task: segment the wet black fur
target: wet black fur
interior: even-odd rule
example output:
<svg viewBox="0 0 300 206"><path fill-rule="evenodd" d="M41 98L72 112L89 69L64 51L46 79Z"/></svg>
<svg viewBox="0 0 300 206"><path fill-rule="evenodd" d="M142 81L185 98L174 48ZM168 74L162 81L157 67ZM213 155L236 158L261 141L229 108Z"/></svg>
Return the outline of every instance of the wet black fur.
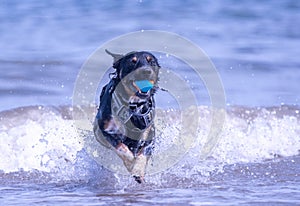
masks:
<svg viewBox="0 0 300 206"><path fill-rule="evenodd" d="M100 97L100 103L97 114L96 119L99 127L103 135L110 144L115 147L120 143L124 143L133 153L135 155L143 149L143 153L148 156L152 154L155 133L154 124L149 125L152 127L148 135L147 141L142 142L132 138L128 137L123 134L118 130L113 133L105 131L105 124L112 119L112 110L111 106L112 100L112 95L116 87L125 76L134 71L144 68L153 70L156 76L156 81L158 81L158 73L160 67L157 60L155 56L148 52L131 52L113 63L113 67L115 70L109 83L103 87ZM144 125L140 122L138 116L133 115L130 120L134 125L140 129L145 129L146 125ZM150 95L147 97L147 104L155 108L155 104L153 96L155 93L155 87L150 91ZM138 61L132 61L135 56ZM151 57L150 61L145 57ZM139 96L137 93L135 95ZM130 111L130 108L127 109Z"/></svg>

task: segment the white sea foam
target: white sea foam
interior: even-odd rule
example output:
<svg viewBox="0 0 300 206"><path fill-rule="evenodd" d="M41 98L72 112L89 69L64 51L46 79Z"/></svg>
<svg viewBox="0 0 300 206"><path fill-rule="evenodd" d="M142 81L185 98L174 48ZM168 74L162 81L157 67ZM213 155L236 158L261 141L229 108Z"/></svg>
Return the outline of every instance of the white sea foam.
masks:
<svg viewBox="0 0 300 206"><path fill-rule="evenodd" d="M27 108L12 110L1 114L0 147L1 147L0 160L0 170L5 172L26 171L37 170L47 172L53 172L61 170L69 164L73 164L75 161L77 152L82 149L82 145L78 142L76 130L73 125L73 121L69 119L64 119L60 113L53 108L29 107Z"/></svg>
<svg viewBox="0 0 300 206"><path fill-rule="evenodd" d="M300 146L300 132L299 113L297 108L282 107L274 108L251 108L233 107L228 110L224 127L217 144L206 159L201 159L201 149L205 141L205 137L209 131L211 115L209 107L199 107L199 126L191 148L170 168L158 176L150 175L153 180L165 174L187 178L196 175L208 176L211 171L220 170L227 164L257 162L280 156L291 156L299 154ZM4 174L21 171L39 171L59 175L61 179L85 178L92 173L99 170L93 158L86 152L83 140L77 133L74 122L71 118L71 110L67 107L56 108L52 107L27 107L1 112L0 127L0 169ZM165 127L161 127L160 139L158 139L155 154L170 149L168 145L178 136L178 128L180 116L178 112L170 111L164 113ZM153 166L161 164L152 158ZM90 138L94 138L91 131Z"/></svg>

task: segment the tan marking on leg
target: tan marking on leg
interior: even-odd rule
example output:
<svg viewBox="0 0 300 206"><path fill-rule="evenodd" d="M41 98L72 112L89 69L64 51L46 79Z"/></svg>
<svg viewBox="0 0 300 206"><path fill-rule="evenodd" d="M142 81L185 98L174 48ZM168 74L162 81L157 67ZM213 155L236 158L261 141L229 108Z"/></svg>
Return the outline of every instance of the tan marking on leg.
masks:
<svg viewBox="0 0 300 206"><path fill-rule="evenodd" d="M129 172L131 172L134 161L134 156L133 154L125 144L121 143L115 148L115 150L116 154L122 159L125 166Z"/></svg>
<svg viewBox="0 0 300 206"><path fill-rule="evenodd" d="M148 157L143 154L141 154L137 156L134 161L131 173L133 177L135 177L137 180L137 176L143 183L144 181L145 172L149 157Z"/></svg>

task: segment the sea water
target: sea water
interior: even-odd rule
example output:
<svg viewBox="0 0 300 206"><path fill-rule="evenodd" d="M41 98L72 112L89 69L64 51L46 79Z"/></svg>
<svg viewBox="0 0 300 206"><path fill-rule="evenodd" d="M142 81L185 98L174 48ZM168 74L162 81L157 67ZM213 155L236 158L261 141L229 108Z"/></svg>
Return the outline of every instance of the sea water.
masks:
<svg viewBox="0 0 300 206"><path fill-rule="evenodd" d="M300 76L299 65L300 31L297 26L300 22L300 5L298 1L195 1L121 1L117 2L47 1L43 2L32 0L26 2L10 1L0 1L0 72L0 192L0 201L1 205L160 205L298 205L300 198L300 131L299 82ZM87 149L84 139L78 136L79 132L73 118L72 96L77 76L87 58L99 47L106 42L122 34L143 30L160 30L174 32L193 42L203 49L213 62L224 86L226 98L225 120L218 140L207 156L203 159L203 139L209 131L212 118L210 100L204 84L197 79L190 73L184 73L186 66L179 61L166 55L156 54L162 66L167 67L182 76L188 84L192 84L198 100L198 123L193 143L169 168L153 173L150 165L145 184L139 185L129 175L109 171ZM166 93L159 91L156 100L158 110L165 112L164 121L158 125L159 137L154 151L158 154L171 146L178 132L180 113L172 103L166 100ZM94 114L98 99L87 109ZM92 119L88 119L87 130L91 128ZM152 165L160 165L153 157ZM93 138L92 132L84 137Z"/></svg>

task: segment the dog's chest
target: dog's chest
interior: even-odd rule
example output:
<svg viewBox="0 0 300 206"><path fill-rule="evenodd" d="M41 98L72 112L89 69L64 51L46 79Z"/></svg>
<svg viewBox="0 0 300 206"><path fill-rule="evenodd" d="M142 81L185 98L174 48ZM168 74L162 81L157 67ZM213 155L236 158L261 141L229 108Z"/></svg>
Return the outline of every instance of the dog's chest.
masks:
<svg viewBox="0 0 300 206"><path fill-rule="evenodd" d="M153 125L153 123L155 115L155 110L154 99L152 95L144 104L140 105L137 104L136 107L132 108L132 105L129 105L129 100L126 99L114 92L112 95L112 100L111 107L112 115L120 129L126 133L140 133L144 132L147 128Z"/></svg>

